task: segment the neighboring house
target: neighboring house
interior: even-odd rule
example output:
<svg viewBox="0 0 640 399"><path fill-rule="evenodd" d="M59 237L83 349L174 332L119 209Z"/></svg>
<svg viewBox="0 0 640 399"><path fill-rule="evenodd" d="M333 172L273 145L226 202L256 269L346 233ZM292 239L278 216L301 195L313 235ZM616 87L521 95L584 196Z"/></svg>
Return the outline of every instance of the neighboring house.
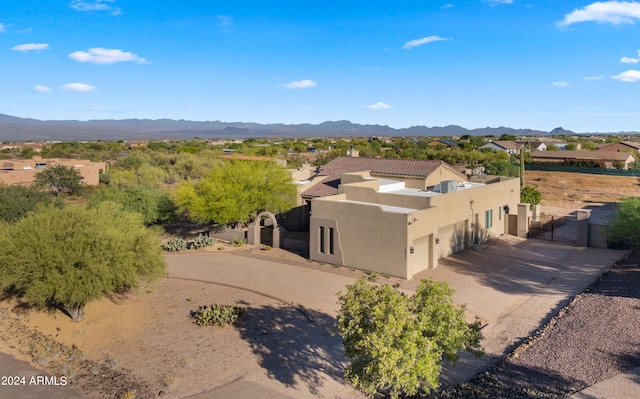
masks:
<svg viewBox="0 0 640 399"><path fill-rule="evenodd" d="M514 223L520 226L518 218L520 195L520 183L518 178L493 178L484 183L470 183L464 176L442 161L357 158L340 157L323 167L324 178L303 193L303 197L311 200L310 235L309 249L311 260L319 261L387 274L409 279L422 270L437 267L439 259L513 230Z"/></svg>
<svg viewBox="0 0 640 399"><path fill-rule="evenodd" d="M437 184L444 180L466 180L466 177L444 161L431 160L396 159L376 158L338 157L320 168L311 186L302 193L302 197L309 200L320 197L339 194L338 186L341 182L342 173L369 171L372 177L403 179L407 182L407 186L413 188L424 189Z"/></svg>
<svg viewBox="0 0 640 399"><path fill-rule="evenodd" d="M640 153L640 143L636 142L628 141L621 141L621 142L609 144L605 144L598 147L597 150L598 151L618 152L623 151L629 152Z"/></svg>
<svg viewBox="0 0 640 399"><path fill-rule="evenodd" d="M527 151L546 151L547 149L547 144L541 141L517 141L516 143L525 147Z"/></svg>
<svg viewBox="0 0 640 399"><path fill-rule="evenodd" d="M31 159L21 160L4 160L0 161L0 182L9 185L31 185L35 179L35 174L43 170L56 165L61 165L77 169L83 177L83 182L88 185L99 185L99 173L106 172L106 162L93 162L89 160L53 158L49 159L44 159L39 156L35 156Z"/></svg>
<svg viewBox="0 0 640 399"><path fill-rule="evenodd" d="M548 150L549 145L554 145L557 149L562 151L567 150L567 147L569 143L564 140L559 139L551 137L547 137L543 136L539 140L544 143L546 144ZM581 144L576 142L574 142L574 150L581 150Z"/></svg>
<svg viewBox="0 0 640 399"><path fill-rule="evenodd" d="M591 151L535 151L531 153L531 159L533 163L577 163L581 161L600 163L604 168L616 168L618 164L622 165L621 169L628 169L629 164L635 161L633 154L625 152Z"/></svg>
<svg viewBox="0 0 640 399"><path fill-rule="evenodd" d="M458 141L442 139L440 139L428 143L428 146L433 147L440 147L440 146L444 147L449 150L450 150L454 147L459 146L459 142Z"/></svg>
<svg viewBox="0 0 640 399"><path fill-rule="evenodd" d="M517 154L523 145L512 141L502 141L493 141L484 145L479 147L479 149L489 149L493 151L503 151L509 154Z"/></svg>

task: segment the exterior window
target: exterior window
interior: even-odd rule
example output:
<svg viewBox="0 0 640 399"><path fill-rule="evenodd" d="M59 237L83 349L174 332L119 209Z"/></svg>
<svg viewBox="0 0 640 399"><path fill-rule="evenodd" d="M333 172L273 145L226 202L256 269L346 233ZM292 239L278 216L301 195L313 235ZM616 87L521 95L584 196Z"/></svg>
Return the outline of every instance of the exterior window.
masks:
<svg viewBox="0 0 640 399"><path fill-rule="evenodd" d="M320 226L319 229L320 247L319 249L320 253L325 253L325 241L324 232L325 228L322 226Z"/></svg>
<svg viewBox="0 0 640 399"><path fill-rule="evenodd" d="M332 256L334 253L334 228L329 228L329 252Z"/></svg>
<svg viewBox="0 0 640 399"><path fill-rule="evenodd" d="M487 210L485 214L485 227L487 228L491 228L492 226L492 210Z"/></svg>
<svg viewBox="0 0 640 399"><path fill-rule="evenodd" d="M501 221L502 219L502 209L503 208L499 207L498 206L499 216L498 220Z"/></svg>

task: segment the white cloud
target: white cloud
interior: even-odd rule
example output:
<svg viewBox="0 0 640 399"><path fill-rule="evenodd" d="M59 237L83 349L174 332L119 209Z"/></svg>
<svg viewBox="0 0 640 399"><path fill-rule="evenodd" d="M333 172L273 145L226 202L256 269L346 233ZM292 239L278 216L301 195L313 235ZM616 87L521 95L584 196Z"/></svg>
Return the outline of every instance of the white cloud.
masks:
<svg viewBox="0 0 640 399"><path fill-rule="evenodd" d="M640 81L640 71L636 70L628 70L626 71L621 73L617 75L611 76L612 79L621 81L622 82L635 82Z"/></svg>
<svg viewBox="0 0 640 399"><path fill-rule="evenodd" d="M35 86L31 89L36 92L47 93L52 91L52 89L46 86L38 85Z"/></svg>
<svg viewBox="0 0 640 399"><path fill-rule="evenodd" d="M144 64L148 63L145 59L131 52L124 52L118 49L92 48L87 51L89 52L81 51L77 51L69 54L69 57L79 62L89 62L97 64L113 64L119 62L135 62L139 64Z"/></svg>
<svg viewBox="0 0 640 399"><path fill-rule="evenodd" d="M96 87L87 84L79 83L70 83L60 87L63 89L61 90L69 91L82 92L86 92L91 91L96 89Z"/></svg>
<svg viewBox="0 0 640 399"><path fill-rule="evenodd" d="M635 64L640 62L640 59L636 58L624 57L623 56L620 60L621 63L631 64Z"/></svg>
<svg viewBox="0 0 640 399"><path fill-rule="evenodd" d="M552 85L556 87L563 87L561 88L567 87L569 86L569 82L563 81L559 81L557 82L553 82Z"/></svg>
<svg viewBox="0 0 640 399"><path fill-rule="evenodd" d="M601 80L603 79L603 75L598 75L596 76L587 76L583 77L583 80L590 81L594 81Z"/></svg>
<svg viewBox="0 0 640 399"><path fill-rule="evenodd" d="M218 22L220 27L225 28L231 27L232 26L234 21L233 17L232 17L225 15L219 15L217 16Z"/></svg>
<svg viewBox="0 0 640 399"><path fill-rule="evenodd" d="M317 84L314 80L305 79L303 80L290 82L290 83L282 85L284 87L290 89L302 89L309 88L317 86Z"/></svg>
<svg viewBox="0 0 640 399"><path fill-rule="evenodd" d="M390 109L392 108L392 106L386 103L382 102L377 102L377 103L369 105L368 105L365 107L371 110L375 110Z"/></svg>
<svg viewBox="0 0 640 399"><path fill-rule="evenodd" d="M419 46L438 41L445 41L450 39L439 37L441 36L429 36L420 39L416 39L408 42L404 44L403 49L411 49L411 48Z"/></svg>
<svg viewBox="0 0 640 399"><path fill-rule="evenodd" d="M513 3L513 0L482 0L486 3L490 5L511 4Z"/></svg>
<svg viewBox="0 0 640 399"><path fill-rule="evenodd" d="M2 33L6 32L6 26L2 23L0 23L0 33Z"/></svg>
<svg viewBox="0 0 640 399"><path fill-rule="evenodd" d="M95 0L91 1L81 0L71 0L70 7L78 11L84 12L101 11L111 12L111 14L116 15L121 14L121 9L112 5L116 0Z"/></svg>
<svg viewBox="0 0 640 399"><path fill-rule="evenodd" d="M565 15L564 19L558 23L561 26L568 26L575 23L584 22L588 22L609 23L614 25L627 24L633 24L635 19L640 19L640 3L633 1L605 1L603 2L595 2L581 9L577 9L570 13Z"/></svg>
<svg viewBox="0 0 640 399"><path fill-rule="evenodd" d="M14 46L11 50L26 52L29 51L37 51L46 49L50 48L48 44L40 43L30 43L28 44L23 44Z"/></svg>

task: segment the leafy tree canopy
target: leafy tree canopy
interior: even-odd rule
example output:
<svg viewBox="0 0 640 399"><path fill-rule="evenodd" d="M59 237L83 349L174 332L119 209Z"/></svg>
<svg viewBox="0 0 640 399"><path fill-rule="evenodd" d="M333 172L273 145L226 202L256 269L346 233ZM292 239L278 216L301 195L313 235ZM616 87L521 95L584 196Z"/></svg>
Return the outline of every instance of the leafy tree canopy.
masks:
<svg viewBox="0 0 640 399"><path fill-rule="evenodd" d="M261 211L269 211L275 213L285 212L295 206L296 189L288 172L282 167L271 161L264 161L252 162L235 160L224 162L216 167L202 180L195 182L187 182L180 184L176 192L176 203L180 210L188 211L190 218L201 223L215 222L220 224L247 223Z"/></svg>
<svg viewBox="0 0 640 399"><path fill-rule="evenodd" d="M143 218L145 224L148 225L167 222L171 220L175 217L176 207L168 191L157 187L142 185L136 185L129 187L118 187L111 185L111 186L99 188L93 192L89 198L89 206L94 207L104 201L112 201L121 205L124 210L139 213Z"/></svg>
<svg viewBox="0 0 640 399"><path fill-rule="evenodd" d="M532 186L526 186L521 190L520 199L521 203L526 203L531 204L531 206L535 205L540 204L541 200L541 193L536 187Z"/></svg>
<svg viewBox="0 0 640 399"><path fill-rule="evenodd" d="M35 186L49 191L53 193L57 196L61 194L67 194L71 195L78 194L83 187L83 178L79 171L75 168L62 165L56 165L35 174L34 184Z"/></svg>
<svg viewBox="0 0 640 399"><path fill-rule="evenodd" d="M44 207L13 224L0 223L0 246L4 249L0 254L0 290L14 293L26 299L30 304L38 307L53 306L63 309L77 322L84 317L84 307L88 302L101 298L104 294L123 291L139 285L143 279L153 279L164 275L166 267L161 248L159 230L145 228L139 215L123 211L120 206L112 202L104 202L94 207L70 206L60 209L53 207Z"/></svg>
<svg viewBox="0 0 640 399"><path fill-rule="evenodd" d="M35 210L38 205L54 205L61 208L63 204L61 200L48 194L33 188L24 186L14 185L9 186L0 184L0 219L9 222L14 222L24 217L30 212Z"/></svg>
<svg viewBox="0 0 640 399"><path fill-rule="evenodd" d="M452 302L453 291L447 283L422 280L413 296L409 296L386 284L377 285L369 283L363 278L348 287L348 291L339 297L341 307L338 317L338 331L343 339L343 345L347 356L351 361L345 372L345 376L355 387L370 395L382 390L389 392L393 399L402 394L415 395L421 387L426 392L437 387L443 358L454 363L458 358L458 351L465 350L479 355L481 335L479 322L467 323L463 307L456 307Z"/></svg>
<svg viewBox="0 0 640 399"><path fill-rule="evenodd" d="M613 221L609 227L609 239L612 243L628 245L634 248L640 248L640 197L630 197L623 199L618 203Z"/></svg>

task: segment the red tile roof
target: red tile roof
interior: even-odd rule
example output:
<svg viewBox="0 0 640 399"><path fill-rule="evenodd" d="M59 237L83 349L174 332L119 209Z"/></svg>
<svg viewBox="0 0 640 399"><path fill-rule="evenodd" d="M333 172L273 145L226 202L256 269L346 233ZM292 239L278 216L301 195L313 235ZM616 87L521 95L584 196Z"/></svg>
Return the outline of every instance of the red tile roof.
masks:
<svg viewBox="0 0 640 399"><path fill-rule="evenodd" d="M443 165L447 165L444 161L436 160L422 160L400 159L346 157L345 157L338 157L322 167L317 175L322 176L326 176L326 178L301 194L304 197L320 197L339 194L338 187L342 173L368 171L373 175L394 176L405 176L426 177Z"/></svg>

